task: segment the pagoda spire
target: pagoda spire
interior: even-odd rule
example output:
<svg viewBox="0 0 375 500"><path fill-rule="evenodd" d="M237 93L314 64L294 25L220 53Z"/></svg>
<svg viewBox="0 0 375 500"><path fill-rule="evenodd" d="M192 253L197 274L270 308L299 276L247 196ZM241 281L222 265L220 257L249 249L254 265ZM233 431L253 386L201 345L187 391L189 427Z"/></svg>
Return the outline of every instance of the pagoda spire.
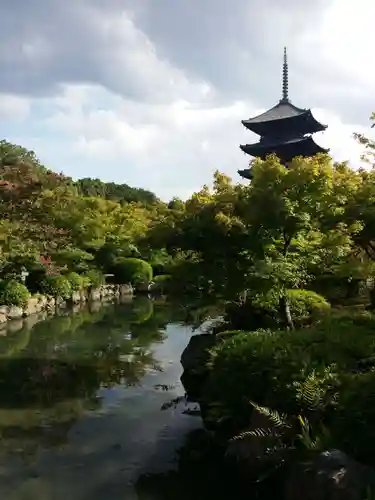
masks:
<svg viewBox="0 0 375 500"><path fill-rule="evenodd" d="M288 48L284 47L284 58L283 62L282 81L282 97L281 102L289 102L288 93L288 68L287 53L287 49Z"/></svg>

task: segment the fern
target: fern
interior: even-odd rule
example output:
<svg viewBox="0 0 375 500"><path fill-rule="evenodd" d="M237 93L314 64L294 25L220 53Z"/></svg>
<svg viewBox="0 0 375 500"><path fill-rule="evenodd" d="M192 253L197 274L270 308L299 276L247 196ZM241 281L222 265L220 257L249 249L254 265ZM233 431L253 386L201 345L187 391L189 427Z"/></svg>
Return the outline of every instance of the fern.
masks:
<svg viewBox="0 0 375 500"><path fill-rule="evenodd" d="M318 408L322 404L322 400L323 396L320 385L321 381L316 377L315 370L308 375L304 381L300 383L296 382L295 384L296 390L296 398L306 405L309 409L314 410Z"/></svg>
<svg viewBox="0 0 375 500"><path fill-rule="evenodd" d="M274 429L270 428L256 428L258 429L247 431L245 431L237 435L231 439L233 441L247 439L245 438L252 437L262 438L271 437L277 437L278 435L276 434Z"/></svg>
<svg viewBox="0 0 375 500"><path fill-rule="evenodd" d="M258 413L265 416L269 421L272 427L265 427L244 431L232 438L232 441L241 440L248 438L268 439L272 438L272 446L266 448L265 455L270 456L299 449L296 445L299 441L305 450L314 451L323 450L330 446L331 438L329 431L321 422L314 424L314 431L308 418L300 414L296 416L290 416L251 401L249 402ZM311 410L319 410L332 402L333 398L329 391L332 387L331 381L335 376L329 367L322 376L317 376L315 371L310 373L303 382L296 382L294 385L296 389L296 400L305 407Z"/></svg>
<svg viewBox="0 0 375 500"><path fill-rule="evenodd" d="M301 382L294 382L293 385L296 390L296 400L307 409L315 411L322 409L329 405L334 405L337 400L337 391L334 390L337 376L335 370L335 365L331 365L325 369L322 375L317 375L314 370L306 376L305 380Z"/></svg>
<svg viewBox="0 0 375 500"><path fill-rule="evenodd" d="M266 407L258 405L254 402L250 400L250 403L254 408L256 410L261 414L267 417L272 423L275 427L279 427L280 428L285 427L289 428L290 426L287 420L288 418L286 414L282 414L275 410L270 409Z"/></svg>

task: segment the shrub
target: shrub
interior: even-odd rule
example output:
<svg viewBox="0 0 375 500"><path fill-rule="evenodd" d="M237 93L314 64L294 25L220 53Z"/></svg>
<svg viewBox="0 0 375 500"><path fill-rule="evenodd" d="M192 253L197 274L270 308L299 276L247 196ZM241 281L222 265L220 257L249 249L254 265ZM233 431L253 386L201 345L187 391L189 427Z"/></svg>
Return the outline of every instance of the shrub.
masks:
<svg viewBox="0 0 375 500"><path fill-rule="evenodd" d="M84 282L87 287L91 285L93 288L97 288L104 284L105 280L103 275L99 270L95 269L90 269L90 270L86 272L83 276Z"/></svg>
<svg viewBox="0 0 375 500"><path fill-rule="evenodd" d="M315 317L324 312L330 310L330 305L324 297L311 290L297 289L291 289L293 290L288 290L287 295L292 316L297 320L302 320L311 317Z"/></svg>
<svg viewBox="0 0 375 500"><path fill-rule="evenodd" d="M72 287L70 282L66 276L60 275L55 276L48 276L43 280L42 285L42 289L43 293L50 295L54 297L61 297L66 300L70 298L72 294Z"/></svg>
<svg viewBox="0 0 375 500"><path fill-rule="evenodd" d="M75 272L71 272L65 276L66 278L69 282L71 286L71 290L74 292L75 291L79 291L83 289L84 280L82 276Z"/></svg>
<svg viewBox="0 0 375 500"><path fill-rule="evenodd" d="M113 272L118 283L130 283L135 284L141 282L148 282L152 280L153 272L151 265L145 261L140 259L134 258L125 258L120 260L115 264L113 268Z"/></svg>
<svg viewBox="0 0 375 500"><path fill-rule="evenodd" d="M248 423L252 411L247 401L251 400L261 405L277 409L284 412L297 414L298 410L295 406L294 390L295 384L304 380L309 373L314 372L318 378L324 378L327 368L332 372L332 378L337 377L337 384L343 383L347 376L360 370L369 371L375 364L375 346L373 333L375 325L375 316L368 313L325 318L315 327L285 331L260 330L253 332L243 332L227 338L223 336L216 347L212 349L209 365L210 373L206 396L210 402L216 402L221 409L221 416L226 415L235 422L238 430Z"/></svg>
<svg viewBox="0 0 375 500"><path fill-rule="evenodd" d="M160 293L165 293L168 291L171 279L171 275L159 275L153 277L154 284L152 288L153 293L154 291Z"/></svg>
<svg viewBox="0 0 375 500"><path fill-rule="evenodd" d="M11 306L12 305L22 307L26 306L27 302L31 295L30 293L24 284L12 280L8 282L2 282L0 285L0 298L1 303L7 305Z"/></svg>
<svg viewBox="0 0 375 500"><path fill-rule="evenodd" d="M253 328L247 327L237 322L234 326L236 328L247 328L252 329L270 327L277 324L282 320L279 313L279 295L272 290L265 295L259 294L254 295L247 303L241 304L242 313L246 313L247 317L246 322L257 325ZM296 325L319 319L323 312L328 312L330 309L330 305L324 297L313 291L301 289L292 289L287 291L287 296L292 317Z"/></svg>

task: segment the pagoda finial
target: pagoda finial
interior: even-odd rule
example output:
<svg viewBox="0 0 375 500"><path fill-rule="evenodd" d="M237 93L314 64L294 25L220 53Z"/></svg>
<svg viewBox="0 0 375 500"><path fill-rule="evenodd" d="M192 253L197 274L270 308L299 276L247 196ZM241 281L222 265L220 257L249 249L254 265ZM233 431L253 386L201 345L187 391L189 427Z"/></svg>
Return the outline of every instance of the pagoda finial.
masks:
<svg viewBox="0 0 375 500"><path fill-rule="evenodd" d="M289 101L288 94L288 68L287 53L287 49L288 48L284 47L284 59L283 63L282 84L282 98L281 100L285 102Z"/></svg>

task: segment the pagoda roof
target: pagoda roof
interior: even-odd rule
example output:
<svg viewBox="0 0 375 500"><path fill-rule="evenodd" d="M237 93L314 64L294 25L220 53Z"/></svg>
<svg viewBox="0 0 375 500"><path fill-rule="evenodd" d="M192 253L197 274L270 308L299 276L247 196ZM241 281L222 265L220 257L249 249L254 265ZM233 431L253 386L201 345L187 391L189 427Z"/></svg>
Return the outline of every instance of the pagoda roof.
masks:
<svg viewBox="0 0 375 500"><path fill-rule="evenodd" d="M266 122L270 121L283 119L301 115L307 112L308 110L294 106L288 99L281 99L278 104L266 111L252 118L251 118L242 122L253 123Z"/></svg>
<svg viewBox="0 0 375 500"><path fill-rule="evenodd" d="M287 99L281 99L278 104L265 112L252 118L246 120L242 120L242 123L245 127L259 135L267 135L269 132L272 136L272 131L279 128L285 129L292 128L298 130L302 133L313 133L325 130L327 126L322 124L315 119L310 109L304 109L296 107Z"/></svg>
<svg viewBox="0 0 375 500"><path fill-rule="evenodd" d="M289 160L296 156L313 156L319 153L328 153L329 150L323 148L316 143L311 136L300 137L291 139L284 141L275 141L264 139L255 144L241 145L240 148L246 153L255 157L264 157L269 154L274 153L284 160Z"/></svg>
<svg viewBox="0 0 375 500"><path fill-rule="evenodd" d="M238 169L238 174L243 178L248 180L252 180L252 173L250 168L245 169L239 170Z"/></svg>

